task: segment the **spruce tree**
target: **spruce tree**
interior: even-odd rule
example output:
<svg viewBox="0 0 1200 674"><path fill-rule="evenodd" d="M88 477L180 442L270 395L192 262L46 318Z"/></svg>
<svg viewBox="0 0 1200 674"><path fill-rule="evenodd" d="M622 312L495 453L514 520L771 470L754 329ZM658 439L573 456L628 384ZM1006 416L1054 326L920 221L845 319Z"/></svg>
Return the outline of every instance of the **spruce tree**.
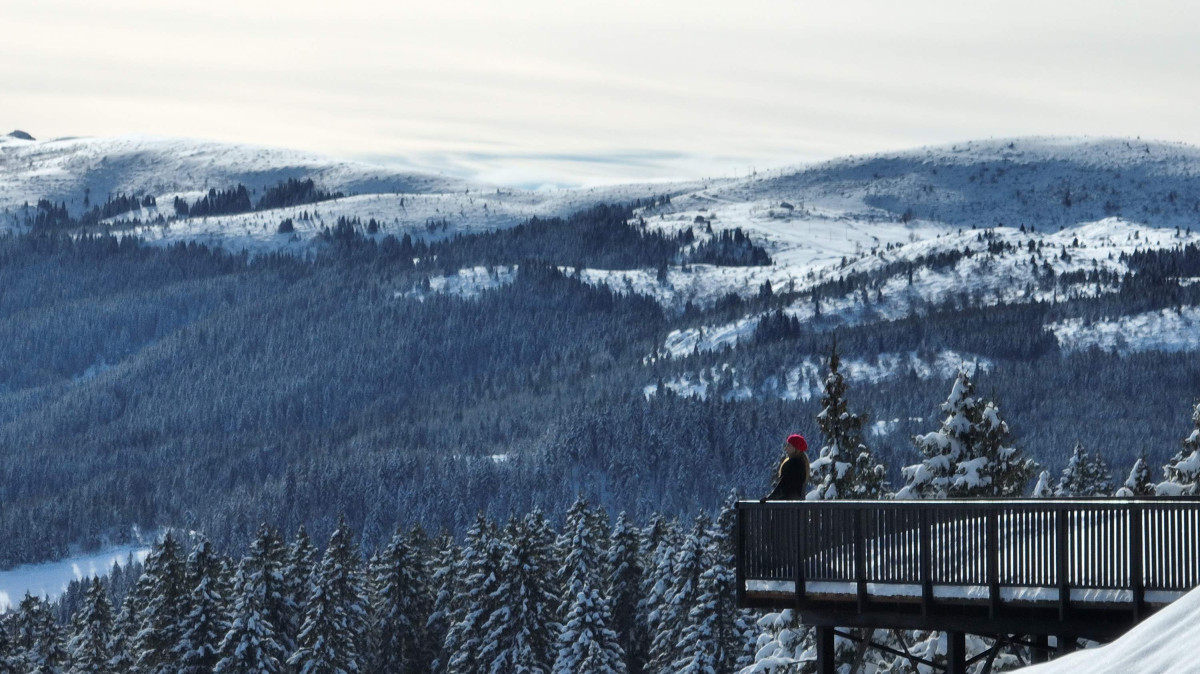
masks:
<svg viewBox="0 0 1200 674"><path fill-rule="evenodd" d="M642 628L639 616L639 602L645 573L642 565L640 532L629 521L625 512L620 512L611 532L607 563L610 573L606 590L612 606L612 629L618 636L618 641L625 655L626 668L627 672L640 672L649 646L648 633Z"/></svg>
<svg viewBox="0 0 1200 674"><path fill-rule="evenodd" d="M264 578L261 566L243 558L235 575L233 591L236 597L229 628L219 646L220 658L213 669L213 674L280 674L286 671L283 661L286 653L266 618L268 583ZM308 671L333 674L337 669L318 670Z"/></svg>
<svg viewBox="0 0 1200 674"><path fill-rule="evenodd" d="M1073 449L1072 455L1054 491L1056 497L1083 497L1106 496L1112 493L1112 477L1107 465L1100 456L1085 450L1082 443L1077 442Z"/></svg>
<svg viewBox="0 0 1200 674"><path fill-rule="evenodd" d="M451 674L481 674L488 671L488 664L481 657L482 650L486 647L484 625L493 612L499 608L493 597L501 582L497 570L505 553L505 543L494 526L481 512L474 525L469 529L456 566L456 574L462 579L455 597L451 599L447 633L444 646L445 670Z"/></svg>
<svg viewBox="0 0 1200 674"><path fill-rule="evenodd" d="M212 672L219 658L218 651L228 627L225 618L227 599L221 589L221 562L207 539L201 537L187 560L185 570L185 586L188 590L187 613L184 617L180 628L181 638L173 647L180 674L204 674Z"/></svg>
<svg viewBox="0 0 1200 674"><path fill-rule="evenodd" d="M1121 487L1116 491L1116 496L1124 498L1154 496L1156 486L1153 482L1145 451L1141 450L1127 478Z"/></svg>
<svg viewBox="0 0 1200 674"><path fill-rule="evenodd" d="M707 516L702 514L695 519L692 530L684 539L671 567L669 588L658 610L652 614L654 628L647 671L653 674L672 674L676 656L691 609L698 601L700 594L700 577L707 565L706 552L708 545L709 526Z"/></svg>
<svg viewBox="0 0 1200 674"><path fill-rule="evenodd" d="M1007 423L1001 418L998 406L975 395L974 385L965 369L960 369L947 400L941 407L946 416L938 431L912 438L923 457L922 463L906 467L902 470L906 484L895 496L900 499L993 496L1014 496L1022 494L1029 480L1036 472L1036 464L1011 445L1011 437Z"/></svg>
<svg viewBox="0 0 1200 674"><path fill-rule="evenodd" d="M93 577L88 587L84 605L74 618L71 638L67 645L71 664L69 670L70 674L116 674L111 662L113 654L113 626L112 607L105 589L98 577Z"/></svg>
<svg viewBox="0 0 1200 674"><path fill-rule="evenodd" d="M1174 456L1163 468L1165 481L1156 486L1156 495L1192 495L1200 493L1200 401L1195 406L1192 417L1194 427L1190 434L1182 443L1183 449Z"/></svg>
<svg viewBox="0 0 1200 674"><path fill-rule="evenodd" d="M18 607L15 623L15 659L18 669L25 674L60 674L68 664L68 655L64 645L61 631L46 601L27 592Z"/></svg>
<svg viewBox="0 0 1200 674"><path fill-rule="evenodd" d="M840 359L835 340L831 349L828 374L824 383L824 393L821 399L822 408L816 419L819 428L826 441L819 451L819 457L811 463L811 491L809 497L821 500L836 499L880 499L886 492L886 471L882 465L876 463L870 449L864 444L862 429L867 420L866 416L850 413L846 399L847 386L844 377L839 370Z"/></svg>
<svg viewBox="0 0 1200 674"><path fill-rule="evenodd" d="M156 545L146 559L143 575L139 582L136 592L144 608L139 612L138 631L133 639L131 656L136 674L176 674L179 670L179 664L173 649L180 640L187 594L184 589L184 562L180 545L169 531L162 541Z"/></svg>
<svg viewBox="0 0 1200 674"><path fill-rule="evenodd" d="M311 577L319 562L319 555L305 527L301 524L294 539L287 549L286 559L282 571L283 584L281 590L285 603L293 609L286 624L275 624L281 643L290 644L290 650L294 650L303 621L306 600L309 590Z"/></svg>
<svg viewBox="0 0 1200 674"><path fill-rule="evenodd" d="M375 660L377 672L381 674L416 674L429 671L436 651L428 637L427 623L432 612L433 597L428 585L430 570L419 552L402 532L397 531L372 568L374 593L372 603L378 637L378 656Z"/></svg>
<svg viewBox="0 0 1200 674"><path fill-rule="evenodd" d="M289 563L289 551L282 538L275 529L264 524L259 527L255 540L251 544L247 562L253 567L252 571L259 576L264 587L264 617L278 641L288 653L294 652L296 645L289 635L289 627L298 621L298 603L293 595L294 587L286 577L285 571Z"/></svg>
<svg viewBox="0 0 1200 674"><path fill-rule="evenodd" d="M429 561L432 570L429 581L433 594L432 612L425 626L431 646L435 655L431 671L442 671L448 659L447 634L457 606L459 579L456 574L461 568L459 561L459 548L448 533L443 533L434 540ZM469 531L467 537L467 546L472 539Z"/></svg>
<svg viewBox="0 0 1200 674"><path fill-rule="evenodd" d="M553 661L552 646L559 630L558 615L560 598L555 580L554 549L554 535L541 511L535 510L522 520L510 522L505 531L505 541L498 571L499 583L492 595L495 607L482 625L484 635L479 657L489 665L489 671L531 674L548 672Z"/></svg>
<svg viewBox="0 0 1200 674"><path fill-rule="evenodd" d="M359 557L352 541L352 535L343 517L339 521L313 580L306 604L305 619L298 638L298 647L287 662L300 674L339 674L359 671L360 647L366 633L368 612L359 575Z"/></svg>
<svg viewBox="0 0 1200 674"><path fill-rule="evenodd" d="M617 633L612 630L612 617L610 603L601 594L598 584L602 583L606 575L598 568L604 556L597 537L602 534L587 515L586 503L579 498L569 512L563 533L566 543L559 546L566 551L566 558L559 575L564 581L564 620L557 639L558 647L552 671L556 674L573 674L577 672L594 672L598 674L622 674L626 673L625 656L620 646Z"/></svg>

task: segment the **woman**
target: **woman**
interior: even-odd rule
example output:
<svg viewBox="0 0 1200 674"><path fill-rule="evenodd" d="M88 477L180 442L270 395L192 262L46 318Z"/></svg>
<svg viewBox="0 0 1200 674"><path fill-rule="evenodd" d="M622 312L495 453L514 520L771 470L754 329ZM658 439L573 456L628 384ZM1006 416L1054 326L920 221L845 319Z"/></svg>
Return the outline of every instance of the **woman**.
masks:
<svg viewBox="0 0 1200 674"><path fill-rule="evenodd" d="M807 444L805 438L797 433L788 437L784 448L786 453L777 471L776 484L771 493L760 501L775 500L804 500L806 493L805 487L809 477L809 462L806 454L807 450Z"/></svg>

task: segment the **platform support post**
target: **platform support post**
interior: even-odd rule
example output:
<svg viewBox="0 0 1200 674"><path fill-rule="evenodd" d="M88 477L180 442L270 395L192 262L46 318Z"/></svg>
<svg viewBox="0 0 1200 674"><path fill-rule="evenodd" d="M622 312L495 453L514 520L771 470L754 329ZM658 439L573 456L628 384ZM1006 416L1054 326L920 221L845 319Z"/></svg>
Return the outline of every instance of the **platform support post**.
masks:
<svg viewBox="0 0 1200 674"><path fill-rule="evenodd" d="M834 636L836 628L828 626L816 626L817 668L817 674L836 674L835 642Z"/></svg>
<svg viewBox="0 0 1200 674"><path fill-rule="evenodd" d="M1035 647L1031 648L1031 660L1033 664L1041 663L1049 662L1049 641L1047 635L1036 635L1033 640Z"/></svg>
<svg viewBox="0 0 1200 674"><path fill-rule="evenodd" d="M947 633L947 674L967 674L965 633L960 631L951 631Z"/></svg>

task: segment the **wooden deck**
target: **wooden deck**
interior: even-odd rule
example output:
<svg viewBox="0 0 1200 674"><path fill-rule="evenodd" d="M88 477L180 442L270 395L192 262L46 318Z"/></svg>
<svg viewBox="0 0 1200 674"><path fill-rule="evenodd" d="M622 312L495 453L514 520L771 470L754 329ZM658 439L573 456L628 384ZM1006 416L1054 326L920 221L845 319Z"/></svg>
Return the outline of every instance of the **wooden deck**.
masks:
<svg viewBox="0 0 1200 674"><path fill-rule="evenodd" d="M737 511L738 604L748 608L797 610L805 623L820 626L945 630L990 635L1012 634L1073 636L1101 640L1114 638L1151 612L1200 585L1200 498L1122 499L773 502L740 502Z"/></svg>

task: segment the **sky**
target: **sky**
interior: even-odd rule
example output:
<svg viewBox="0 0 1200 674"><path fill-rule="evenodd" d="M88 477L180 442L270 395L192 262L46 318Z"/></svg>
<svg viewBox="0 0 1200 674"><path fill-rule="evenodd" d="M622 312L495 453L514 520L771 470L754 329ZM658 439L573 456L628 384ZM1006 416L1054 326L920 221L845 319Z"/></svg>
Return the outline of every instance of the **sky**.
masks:
<svg viewBox="0 0 1200 674"><path fill-rule="evenodd" d="M652 0L425 0L310 2L303 0L0 0L0 134L17 127L39 138L134 133L191 137L302 149L514 185L564 185L727 176L834 157L977 139L1035 135L1140 137L1200 144L1200 3L1177 1L877 0Z"/></svg>

